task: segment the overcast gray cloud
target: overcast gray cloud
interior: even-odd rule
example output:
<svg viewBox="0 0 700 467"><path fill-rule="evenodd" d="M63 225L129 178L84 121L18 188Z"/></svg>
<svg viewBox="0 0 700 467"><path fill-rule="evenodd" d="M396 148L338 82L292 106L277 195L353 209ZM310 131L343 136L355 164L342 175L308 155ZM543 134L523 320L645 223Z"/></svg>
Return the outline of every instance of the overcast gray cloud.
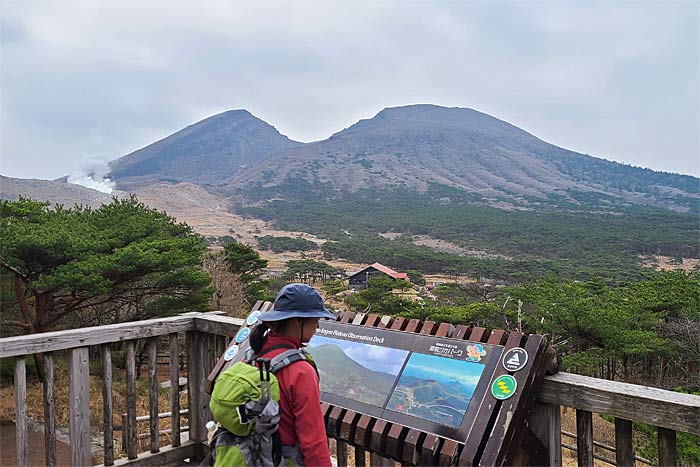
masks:
<svg viewBox="0 0 700 467"><path fill-rule="evenodd" d="M501 118L561 147L652 169L700 175L700 36L699 2L511 2L322 2L26 1L3 1L0 11L0 174L19 177L53 178L69 174L77 176L100 161L115 159L210 115L229 109L246 108L296 141L320 140L388 106L425 103L473 108Z"/></svg>

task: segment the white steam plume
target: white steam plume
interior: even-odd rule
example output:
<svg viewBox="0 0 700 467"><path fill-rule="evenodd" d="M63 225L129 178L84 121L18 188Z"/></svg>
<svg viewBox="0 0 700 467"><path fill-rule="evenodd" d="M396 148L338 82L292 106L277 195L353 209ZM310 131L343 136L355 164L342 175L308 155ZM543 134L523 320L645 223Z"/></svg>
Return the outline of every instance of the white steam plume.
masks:
<svg viewBox="0 0 700 467"><path fill-rule="evenodd" d="M105 176L109 171L108 161L99 158L99 156L94 155L84 157L74 169L67 179L68 183L79 185L106 193L111 194L115 186L115 182Z"/></svg>

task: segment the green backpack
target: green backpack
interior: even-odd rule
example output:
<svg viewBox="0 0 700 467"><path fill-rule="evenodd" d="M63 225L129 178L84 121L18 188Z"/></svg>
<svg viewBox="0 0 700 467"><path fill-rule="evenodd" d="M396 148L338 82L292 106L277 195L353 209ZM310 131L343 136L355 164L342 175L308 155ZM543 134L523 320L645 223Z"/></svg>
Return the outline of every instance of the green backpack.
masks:
<svg viewBox="0 0 700 467"><path fill-rule="evenodd" d="M304 350L290 349L271 359L255 359L256 367L251 360L235 363L219 375L213 390L210 401L210 408L214 418L220 426L215 433L210 448L214 467L253 466L275 467L284 465L281 445L277 431L279 422L279 403L280 395L279 384L274 374L278 371L295 362L305 360L314 363Z"/></svg>

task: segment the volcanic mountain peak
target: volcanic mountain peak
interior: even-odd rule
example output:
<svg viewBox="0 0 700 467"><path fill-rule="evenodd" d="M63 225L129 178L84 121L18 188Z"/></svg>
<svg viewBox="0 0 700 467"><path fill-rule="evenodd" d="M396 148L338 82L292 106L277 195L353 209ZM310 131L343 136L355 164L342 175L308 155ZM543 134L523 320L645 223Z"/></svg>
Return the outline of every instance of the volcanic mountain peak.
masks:
<svg viewBox="0 0 700 467"><path fill-rule="evenodd" d="M111 165L111 177L117 181L119 187L125 189L138 187L161 181L178 182L186 181L204 185L213 185L223 183L241 169L258 163L275 151L300 145L281 134L272 126L245 110L240 109L227 111L205 119L187 127L161 140L114 161Z"/></svg>
<svg viewBox="0 0 700 467"><path fill-rule="evenodd" d="M534 141L539 141L536 137L504 121L473 109L454 107L445 107L429 104L417 104L405 106L385 108L372 118L360 121L348 128L334 135L334 137L366 132L373 133L396 132L397 130L405 133L412 131L450 133L457 136L467 133L473 134L478 133L483 136L504 137L512 138L516 136Z"/></svg>
<svg viewBox="0 0 700 467"><path fill-rule="evenodd" d="M306 144L294 142L246 110L233 110L210 117L114 162L111 176L119 189L132 189L158 182L192 182L226 196L259 197L289 197L287 188L305 182L318 187L318 183L337 192L354 192L364 188L424 191L432 184L451 186L489 200L506 200L508 205L525 205L555 198L576 204L591 199L605 199L616 202L657 205L683 211L690 209L700 195L696 178L631 167L567 150L550 144L511 124L473 109L443 107L427 103L384 109L370 119L362 120L325 140Z"/></svg>

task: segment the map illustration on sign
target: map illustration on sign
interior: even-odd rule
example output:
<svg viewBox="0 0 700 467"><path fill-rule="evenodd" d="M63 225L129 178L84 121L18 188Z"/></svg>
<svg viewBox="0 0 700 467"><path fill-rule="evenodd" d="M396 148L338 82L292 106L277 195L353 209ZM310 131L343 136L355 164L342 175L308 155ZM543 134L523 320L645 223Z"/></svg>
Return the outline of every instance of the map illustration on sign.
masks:
<svg viewBox="0 0 700 467"><path fill-rule="evenodd" d="M451 427L459 427L466 412L477 385L485 368L483 364L432 355L413 353L410 358L387 405L387 409L413 416Z"/></svg>
<svg viewBox="0 0 700 467"><path fill-rule="evenodd" d="M317 366L320 376L320 391L379 407L383 407L385 402L409 352L404 350L319 336L314 336L307 347Z"/></svg>

